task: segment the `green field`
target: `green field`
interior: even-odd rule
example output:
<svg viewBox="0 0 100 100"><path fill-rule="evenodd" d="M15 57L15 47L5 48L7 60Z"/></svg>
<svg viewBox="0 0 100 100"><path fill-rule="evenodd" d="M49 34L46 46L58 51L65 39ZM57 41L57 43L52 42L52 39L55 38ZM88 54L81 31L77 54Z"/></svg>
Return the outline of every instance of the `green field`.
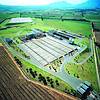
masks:
<svg viewBox="0 0 100 100"><path fill-rule="evenodd" d="M46 31L53 29L66 30L77 34L81 34L86 36L88 37L91 33L91 24L87 22L68 21L63 21L63 22L59 20L52 20L46 19L42 21L41 19L37 19L33 18L33 23L19 24L20 25L17 25L21 27L8 28L10 29L2 30L0 32L0 36L15 37L15 36L19 35L15 33L18 32L16 33L20 32L20 31L23 33L19 34L20 36L21 35L25 34L29 31L34 28L36 28ZM6 21L2 23L1 26L4 26L7 21Z"/></svg>
<svg viewBox="0 0 100 100"><path fill-rule="evenodd" d="M77 40L76 38L75 43L81 46L83 45L87 45L88 49L90 45L88 37L92 34L92 31L91 22L79 21L73 21L71 20L63 21L56 19L44 19L42 20L38 18L34 18L31 16L37 16L43 12L40 11L32 13L27 13L26 17L27 16L30 14L30 17L32 17L33 21L32 23L16 24L16 26L12 25L8 25L8 23L10 19L6 19L6 18L20 17L19 16L21 15L18 13L4 13L0 14L0 19L5 19L7 20L0 24L0 28L3 28L9 26L13 26L12 28L8 28L3 30L0 30L0 37L12 38L17 40L18 38L28 33L29 32L31 32L33 28L41 29L42 30L47 32L48 31L53 29L64 30L74 33L79 34L85 36L81 42L80 43L78 38ZM72 63L72 62L66 65L65 66L66 72L70 73L69 74L79 78L83 80L87 80L87 81L91 82L94 88L94 89L98 91L98 88L96 74L95 66L94 57L93 57L88 60L88 61L81 65L79 65ZM55 88L63 92L66 87L69 92L73 91L72 90L72 88L67 84L58 78L42 70L41 70L37 67L28 63L25 61L19 58L21 61L23 65L22 71L23 70L27 76L28 74L29 76L33 80L38 81L38 78L33 78L32 77L29 73L26 72L26 69L32 68L33 71L37 71L38 73L43 75L45 77L50 76L54 81L57 80L60 82L60 86L56 86L54 83L54 86ZM82 18L81 13L69 12L71 13L65 14L63 15L69 17L73 15L77 17ZM86 52L81 54L81 57L79 54L79 62L86 58L89 52L88 51ZM86 14L85 17L86 18L90 20L94 20L94 16L90 16L89 14ZM21 13L22 18L24 16L25 18L25 13ZM45 13L47 14L43 13L46 17L48 14L48 12ZM99 20L97 16L96 15L95 20ZM65 11L60 14L62 15L67 11ZM55 13L58 14L60 16L59 12ZM54 14L53 12L49 14ZM55 17L54 15L50 16L50 17L54 16ZM49 82L48 85L50 86ZM77 59L76 57L75 59Z"/></svg>
<svg viewBox="0 0 100 100"><path fill-rule="evenodd" d="M18 13L8 13L2 12L4 13L0 13L0 19L4 19L8 18L19 17L21 15Z"/></svg>
<svg viewBox="0 0 100 100"><path fill-rule="evenodd" d="M78 64L70 63L66 65L65 66L66 72L67 72L71 75L76 77L82 80L86 80L90 82L96 91L100 91L99 90L97 82L96 70L95 66L95 62L93 57L90 57L92 58L88 58L90 59L88 60L83 64Z"/></svg>
<svg viewBox="0 0 100 100"><path fill-rule="evenodd" d="M86 15L85 13L85 18L91 20L100 20L100 13L87 13Z"/></svg>

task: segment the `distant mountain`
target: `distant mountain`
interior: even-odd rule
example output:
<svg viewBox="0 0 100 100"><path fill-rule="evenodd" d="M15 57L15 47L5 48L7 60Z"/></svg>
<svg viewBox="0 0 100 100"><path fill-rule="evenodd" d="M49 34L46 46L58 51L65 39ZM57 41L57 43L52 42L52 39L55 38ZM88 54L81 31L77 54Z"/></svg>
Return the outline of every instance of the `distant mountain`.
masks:
<svg viewBox="0 0 100 100"><path fill-rule="evenodd" d="M38 10L42 9L40 10L45 9L46 9L45 6L16 6L4 5L0 5L0 11L5 12L5 11L14 12L23 11L21 12L27 11Z"/></svg>
<svg viewBox="0 0 100 100"><path fill-rule="evenodd" d="M48 5L48 8L57 9L55 8L63 9L70 8L72 5L64 1L60 1L62 2L56 2Z"/></svg>
<svg viewBox="0 0 100 100"><path fill-rule="evenodd" d="M0 5L0 11L28 11L37 10L52 9L93 9L100 8L100 4L99 0L89 0L86 2L81 4L75 5L70 4L64 1L60 2L56 2L48 5L40 6L14 6Z"/></svg>
<svg viewBox="0 0 100 100"><path fill-rule="evenodd" d="M75 6L75 8L84 8L91 9L100 8L100 1L98 0L89 0L86 2Z"/></svg>
<svg viewBox="0 0 100 100"><path fill-rule="evenodd" d="M100 1L98 0L88 0L87 2L80 4L76 5L70 4L64 1L60 2L53 3L49 5L49 8L55 8L66 9L70 8L83 9L91 9L100 8Z"/></svg>

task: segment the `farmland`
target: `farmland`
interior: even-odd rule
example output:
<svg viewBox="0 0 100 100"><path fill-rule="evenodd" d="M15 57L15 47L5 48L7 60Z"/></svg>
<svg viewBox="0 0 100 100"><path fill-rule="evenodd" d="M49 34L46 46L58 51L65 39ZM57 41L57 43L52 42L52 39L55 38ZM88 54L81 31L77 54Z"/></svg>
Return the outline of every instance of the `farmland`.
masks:
<svg viewBox="0 0 100 100"><path fill-rule="evenodd" d="M70 31L74 33L82 34L88 36L91 34L91 27L90 23L86 22L82 22L72 21L64 21L64 22L57 20L49 20L49 19L42 21L41 19L37 19L33 18L33 22L35 22L31 24L30 22L28 25L24 24L18 25L22 27L17 28L15 27L14 29L12 28L4 30L1 30L0 32L0 36L5 36L6 35L10 36L11 34L12 38L14 34L14 36L18 35L13 33L16 32L17 32L21 30L22 32L22 34L19 35L22 35L23 33L24 31L25 33L29 31L33 28L37 28L42 30L47 31L51 29L55 29L64 30ZM3 22L5 23L7 22ZM3 26L2 24L4 23L1 24ZM76 26L78 27L75 27Z"/></svg>
<svg viewBox="0 0 100 100"><path fill-rule="evenodd" d="M54 100L55 97L55 100L62 99L67 99L71 100L69 94L68 96L60 94L60 93L50 89L51 88L45 87L42 85L40 85L37 83L32 82L25 78L21 72L18 67L12 59L10 54L9 56L9 54L3 46L0 46L0 65L1 63L0 68L0 93L1 91L0 97L2 100L11 99L11 100L15 99L15 98L19 100L22 99L24 100L25 99L29 100L34 98L36 100ZM75 99L77 98L72 97ZM10 87L10 89L7 88ZM46 98L45 96L46 94Z"/></svg>
<svg viewBox="0 0 100 100"><path fill-rule="evenodd" d="M2 13L0 15L0 22L1 20L0 29L0 38L3 39L4 44L8 45L4 40L6 39L4 38L9 38L13 40L15 44L14 44L7 46L8 50L12 53L12 55L17 57L21 62L22 63L22 67L21 69L26 76L35 81L39 82L43 85L43 81L39 81L38 77L42 75L45 79L49 76L53 81L53 86L48 80L46 84L50 87L57 89L57 90L69 93L73 93L75 96L75 92L72 88L72 86L65 81L56 76L54 75L56 74L50 74L56 72L60 73L60 69L65 61L63 55L67 54L77 47L81 49L86 48L83 52L79 53L75 58L74 57L73 55L78 53L78 51L74 53L71 55L67 55L66 59L73 57L74 59L72 59L68 62L64 64L64 68L66 72L69 76L77 78L82 81L86 81L85 80L89 81L92 85L94 90L99 91L97 80L95 64L93 52L93 50L91 50L93 44L92 44L91 40L92 32L92 28L91 21L98 21L100 16L98 12L98 10L95 14L94 12L90 13L87 11L76 11L72 10L66 11L64 10L46 11L37 10L32 12ZM47 34L51 30L55 30L66 31L73 34L77 34L84 37L80 38L76 37L78 38L73 39L74 45L70 44L70 48L69 50L68 45L62 45L65 43L60 40L60 43L57 43L58 39L55 39L53 36L51 40L50 37L52 36L48 36L38 39L34 39L25 41L25 44L21 39L22 37L26 37L28 33L31 33L33 29L38 29ZM31 17L32 21L33 22L13 24L9 24L11 18L18 18L20 17L22 18ZM32 61L31 56L36 59L37 59L41 66L36 65L36 63ZM45 71L44 69L40 68L41 67L46 68L50 70L51 73ZM33 74L31 74L32 71L36 73L37 71L37 75L35 78ZM71 41L67 39L63 39L68 43ZM23 54L30 57L28 59L24 56L21 54ZM55 83L56 79L59 83L59 86ZM51 65L52 67L53 65L53 69L58 69L52 71ZM86 59L86 61L83 60Z"/></svg>

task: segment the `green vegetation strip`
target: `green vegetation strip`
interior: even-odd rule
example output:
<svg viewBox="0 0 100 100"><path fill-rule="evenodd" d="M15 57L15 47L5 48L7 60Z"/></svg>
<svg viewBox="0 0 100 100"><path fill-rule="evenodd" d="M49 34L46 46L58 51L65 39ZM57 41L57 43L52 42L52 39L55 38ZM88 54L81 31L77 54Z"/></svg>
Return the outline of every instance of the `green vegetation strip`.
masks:
<svg viewBox="0 0 100 100"><path fill-rule="evenodd" d="M26 74L27 75L31 78L29 79L35 80L33 81L38 81L39 83L38 75L40 74L44 77L46 78L49 77L54 81L54 85L53 83L55 89L59 90L60 91L64 92L65 90L70 93L74 91L75 92L70 85L69 85L60 79L42 70L37 67L36 66L29 63L19 58L17 58L21 60L19 61L21 61L23 65L22 69ZM31 72L27 72L27 69L29 69L32 68L32 70L37 72L38 76L37 74L36 78L33 78L31 74L29 73ZM55 82L57 79L59 83L59 86L57 86ZM50 84L48 81L48 86L50 86ZM43 84L43 83L42 82L42 84Z"/></svg>

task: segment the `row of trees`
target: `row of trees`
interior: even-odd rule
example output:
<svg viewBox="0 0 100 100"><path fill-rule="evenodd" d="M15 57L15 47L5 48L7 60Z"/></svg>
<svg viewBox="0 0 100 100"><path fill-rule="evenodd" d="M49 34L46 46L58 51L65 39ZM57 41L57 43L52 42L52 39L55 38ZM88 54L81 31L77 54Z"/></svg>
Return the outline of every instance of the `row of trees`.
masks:
<svg viewBox="0 0 100 100"><path fill-rule="evenodd" d="M84 21L88 21L83 18L84 17L84 13L83 12L80 14L80 18L79 16L75 16L75 14L73 14L73 16L74 17L70 16L71 19L66 18L63 18L68 16L61 16L57 17L56 15L52 17L50 15L49 17L45 16L38 16L39 19L40 17L42 21L45 19L60 19L62 21L67 20L71 20ZM73 18L71 18L71 17L72 17Z"/></svg>
<svg viewBox="0 0 100 100"><path fill-rule="evenodd" d="M61 59L63 58L59 58L55 60L48 65L47 65L51 71L52 68L56 73L57 71L61 65L63 60Z"/></svg>
<svg viewBox="0 0 100 100"><path fill-rule="evenodd" d="M31 74L33 78L37 78L39 80L37 81L43 82L44 85L49 85L49 83L51 87L54 88L55 88L55 84L56 86L60 86L59 81L57 80L54 81L53 79L49 77L50 76L44 77L42 74L38 73L36 72L38 71L33 71L32 68L30 68L28 69L27 67L26 71ZM63 91L63 92L76 96L77 96L77 92L72 89L70 91L66 86L64 90Z"/></svg>
<svg viewBox="0 0 100 100"><path fill-rule="evenodd" d="M21 67L23 66L21 61L15 56L14 58L17 64Z"/></svg>
<svg viewBox="0 0 100 100"><path fill-rule="evenodd" d="M51 87L54 88L54 84L56 84L56 86L59 86L60 85L58 81L59 80L55 80L55 81L51 78L48 76L49 77L45 77L41 74L38 74L37 71L33 71L32 68L27 69L25 70L31 74L33 78L38 78L38 79L41 83L42 81L44 85L46 85L50 84Z"/></svg>

